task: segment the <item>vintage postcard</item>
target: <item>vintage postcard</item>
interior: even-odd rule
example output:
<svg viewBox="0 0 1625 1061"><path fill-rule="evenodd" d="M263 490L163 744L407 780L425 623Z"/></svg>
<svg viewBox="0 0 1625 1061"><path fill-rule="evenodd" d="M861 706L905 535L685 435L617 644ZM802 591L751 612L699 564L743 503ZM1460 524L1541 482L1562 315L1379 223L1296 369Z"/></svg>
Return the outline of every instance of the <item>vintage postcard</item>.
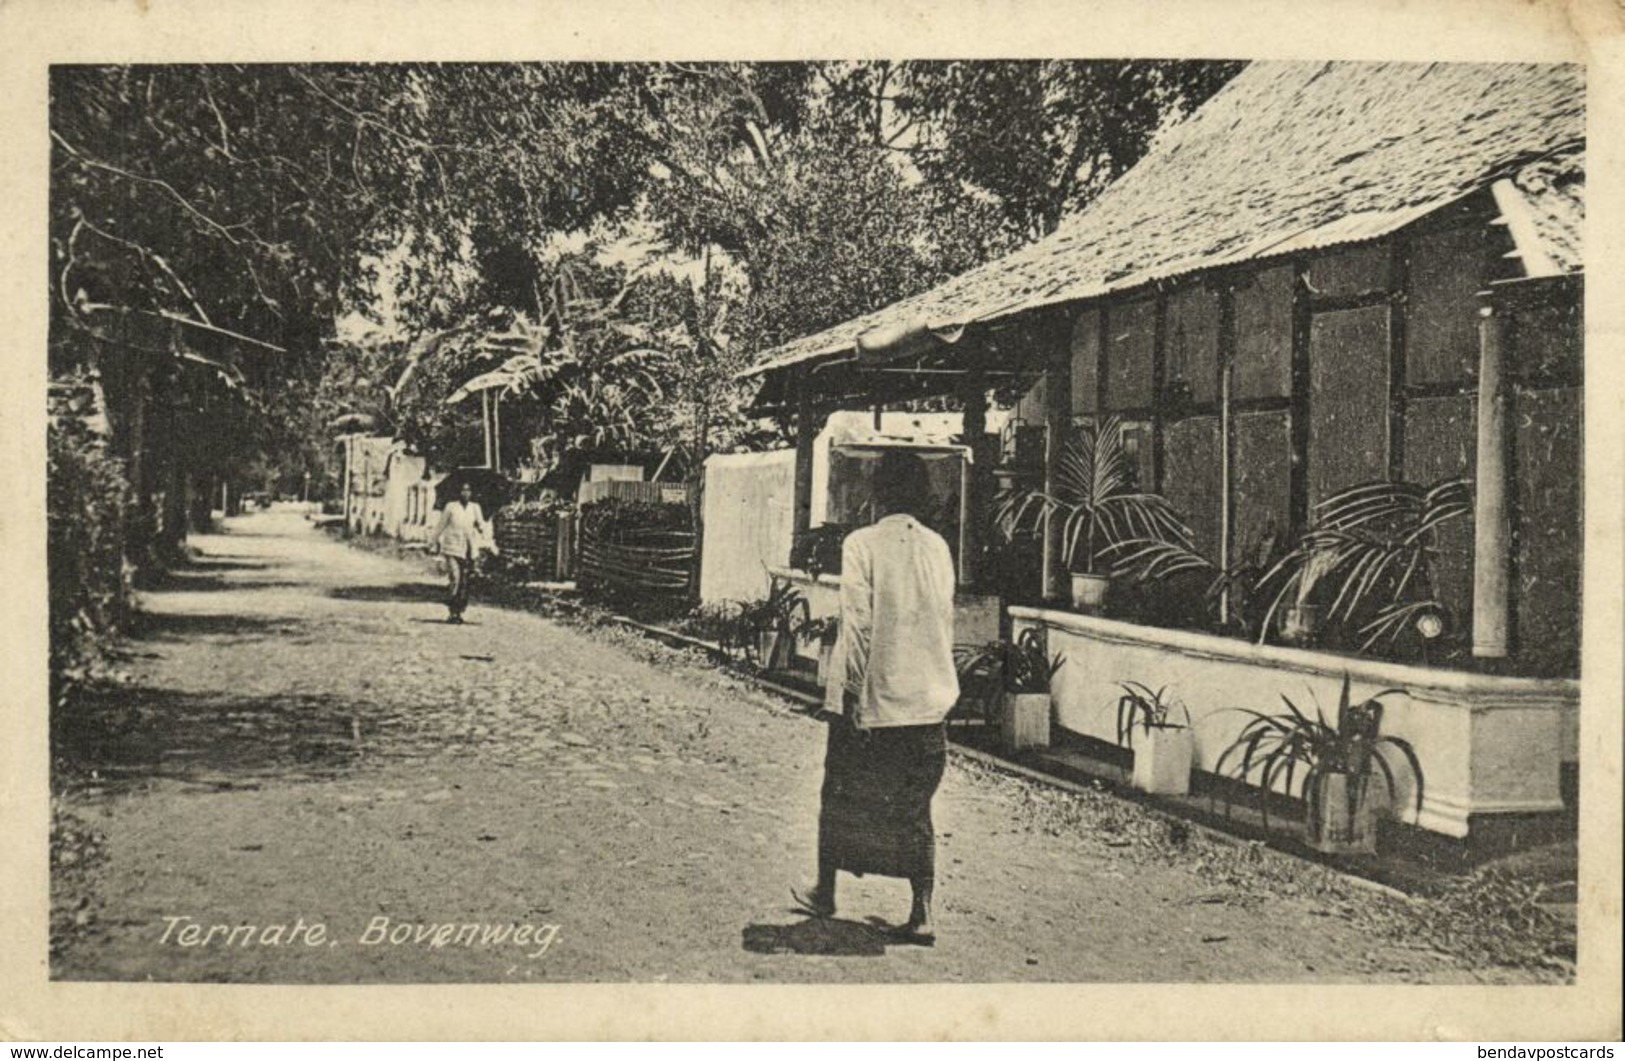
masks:
<svg viewBox="0 0 1625 1061"><path fill-rule="evenodd" d="M1619 24L1602 5L1197 3L1153 13L1127 3L534 5L140 3L3 4L7 367L5 550L13 629L7 640L2 1034L13 1039L622 1038L1598 1039L1620 1035L1620 591Z"/></svg>

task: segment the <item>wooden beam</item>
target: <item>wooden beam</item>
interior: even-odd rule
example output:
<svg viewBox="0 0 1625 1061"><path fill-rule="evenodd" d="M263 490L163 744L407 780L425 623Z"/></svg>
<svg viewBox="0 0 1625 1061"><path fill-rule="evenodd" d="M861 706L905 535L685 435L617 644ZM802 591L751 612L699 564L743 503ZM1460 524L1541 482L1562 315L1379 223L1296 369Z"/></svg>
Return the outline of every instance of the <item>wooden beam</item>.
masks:
<svg viewBox="0 0 1625 1061"><path fill-rule="evenodd" d="M1303 531L1309 523L1309 420L1312 410L1310 387L1310 344L1312 325L1311 293L1308 282L1306 262L1300 259L1293 263L1294 277L1292 301L1290 449L1289 480L1289 519L1294 533Z"/></svg>
<svg viewBox="0 0 1625 1061"><path fill-rule="evenodd" d="M1504 222L1512 236L1515 252L1509 256L1521 259L1526 275L1530 277L1546 277L1558 275L1561 271L1546 251L1533 216L1523 196L1510 180L1502 179L1491 184L1491 191L1495 202L1500 211L1500 220Z"/></svg>
<svg viewBox="0 0 1625 1061"><path fill-rule="evenodd" d="M805 374L799 374L794 384L796 412L795 425L796 436L793 492L792 555L798 544L810 530L811 524L814 447L822 418L817 415L812 398L811 388Z"/></svg>
<svg viewBox="0 0 1625 1061"><path fill-rule="evenodd" d="M959 564L959 579L962 589L975 589L981 582L981 557L987 529L983 522L992 483L992 454L986 438L987 406L987 383L979 372L965 376L961 394L962 408L962 443L970 449L970 463L962 486Z"/></svg>
<svg viewBox="0 0 1625 1061"><path fill-rule="evenodd" d="M1229 285L1218 288L1218 349L1217 366L1220 420L1220 492L1221 504L1219 536L1219 564L1222 570L1234 570L1236 563L1234 535L1236 510L1235 467L1235 429L1232 388L1234 362L1237 343L1235 317L1235 291ZM1228 625L1231 617L1231 594L1227 583L1221 591L1218 603L1220 625Z"/></svg>
<svg viewBox="0 0 1625 1061"><path fill-rule="evenodd" d="M492 465L495 470L500 471L502 467L500 409L501 399L501 392L499 391L493 396L492 405Z"/></svg>
<svg viewBox="0 0 1625 1061"><path fill-rule="evenodd" d="M1395 292L1387 288L1378 288L1345 295L1311 294L1309 301L1311 309L1315 312L1331 312L1364 309L1393 304L1396 300Z"/></svg>
<svg viewBox="0 0 1625 1061"><path fill-rule="evenodd" d="M1152 401L1151 426L1152 473L1151 491L1160 494L1164 486L1165 442L1165 419L1163 410L1166 381L1166 342L1167 296L1165 291L1159 289L1154 302L1154 314L1151 374Z"/></svg>
<svg viewBox="0 0 1625 1061"><path fill-rule="evenodd" d="M1390 276L1395 295L1388 303L1389 357L1388 402L1388 437L1387 474L1390 481L1398 482L1405 479L1405 446L1407 419L1407 308L1410 289L1410 254L1408 242L1403 239L1395 239L1390 242L1391 254Z"/></svg>
<svg viewBox="0 0 1625 1061"><path fill-rule="evenodd" d="M487 468L492 467L492 444L490 394L489 390L480 390L481 399L482 431L483 438L482 465Z"/></svg>

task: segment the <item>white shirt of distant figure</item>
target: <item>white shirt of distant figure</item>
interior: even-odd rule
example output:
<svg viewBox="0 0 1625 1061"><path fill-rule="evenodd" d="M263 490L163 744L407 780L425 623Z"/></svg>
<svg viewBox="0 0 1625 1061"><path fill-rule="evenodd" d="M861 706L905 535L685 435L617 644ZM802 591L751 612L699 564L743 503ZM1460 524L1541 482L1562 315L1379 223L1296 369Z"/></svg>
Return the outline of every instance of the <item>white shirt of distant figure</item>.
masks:
<svg viewBox="0 0 1625 1061"><path fill-rule="evenodd" d="M851 692L855 711L853 722L861 729L932 724L944 720L958 699L959 687L953 659L953 603L956 571L945 539L908 514L894 514L849 534L843 543L841 577L841 622L826 695L826 709L841 714L846 693Z"/></svg>
<svg viewBox="0 0 1625 1061"><path fill-rule="evenodd" d="M479 504L465 498L448 502L445 506L433 539L435 549L443 555L471 559L482 551L497 552L491 537L491 528Z"/></svg>

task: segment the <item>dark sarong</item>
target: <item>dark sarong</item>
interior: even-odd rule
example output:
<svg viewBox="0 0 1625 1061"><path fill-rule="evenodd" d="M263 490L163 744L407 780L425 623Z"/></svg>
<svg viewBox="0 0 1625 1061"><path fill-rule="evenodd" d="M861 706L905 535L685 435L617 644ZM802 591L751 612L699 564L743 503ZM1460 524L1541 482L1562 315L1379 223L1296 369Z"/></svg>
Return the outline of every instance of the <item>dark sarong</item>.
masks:
<svg viewBox="0 0 1625 1061"><path fill-rule="evenodd" d="M469 602L469 586L474 562L472 558L447 555L448 592L447 601L448 609L452 615L459 616L466 610Z"/></svg>
<svg viewBox="0 0 1625 1061"><path fill-rule="evenodd" d="M945 726L941 723L923 726L885 727L861 732L842 717L829 726L819 828L820 863L849 873L911 878L934 877L934 834L930 804L944 774L946 755Z"/></svg>

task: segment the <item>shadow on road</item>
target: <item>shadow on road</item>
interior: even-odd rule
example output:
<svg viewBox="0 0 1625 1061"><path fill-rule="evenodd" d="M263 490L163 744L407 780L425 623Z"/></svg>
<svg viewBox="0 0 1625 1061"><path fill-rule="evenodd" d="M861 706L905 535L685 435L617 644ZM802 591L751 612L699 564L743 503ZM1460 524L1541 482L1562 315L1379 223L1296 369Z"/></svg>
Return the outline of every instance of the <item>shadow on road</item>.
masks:
<svg viewBox="0 0 1625 1061"><path fill-rule="evenodd" d="M273 566L271 562L263 559L254 558L244 554L209 553L170 570L182 573L192 571L213 572L255 570L264 570Z"/></svg>
<svg viewBox="0 0 1625 1061"><path fill-rule="evenodd" d="M335 599L371 603L443 603L446 595L445 587L441 584L415 581L383 585L343 586L330 589L327 594Z"/></svg>
<svg viewBox="0 0 1625 1061"><path fill-rule="evenodd" d="M742 934L742 948L750 953L813 955L859 957L880 957L885 955L889 933L878 927L848 920L810 918L787 925L752 924L746 927Z"/></svg>
<svg viewBox="0 0 1625 1061"><path fill-rule="evenodd" d="M140 686L106 688L87 694L68 715L53 714L52 755L57 782L70 786L92 784L119 787L161 777L231 787L258 779L316 779L336 776L361 758L367 738L380 728L376 720L362 718L355 706L327 696L293 695L254 698L217 693L193 694Z"/></svg>
<svg viewBox="0 0 1625 1061"><path fill-rule="evenodd" d="M304 587L306 583L291 580L244 578L235 578L209 573L204 569L185 569L159 575L149 588L157 591L176 592L248 591L266 589L287 589Z"/></svg>
<svg viewBox="0 0 1625 1061"><path fill-rule="evenodd" d="M299 620L263 618L233 614L205 614L140 612L132 625L132 637L137 640L182 640L198 637L211 637L235 640L245 640L287 636L299 630L303 624Z"/></svg>

